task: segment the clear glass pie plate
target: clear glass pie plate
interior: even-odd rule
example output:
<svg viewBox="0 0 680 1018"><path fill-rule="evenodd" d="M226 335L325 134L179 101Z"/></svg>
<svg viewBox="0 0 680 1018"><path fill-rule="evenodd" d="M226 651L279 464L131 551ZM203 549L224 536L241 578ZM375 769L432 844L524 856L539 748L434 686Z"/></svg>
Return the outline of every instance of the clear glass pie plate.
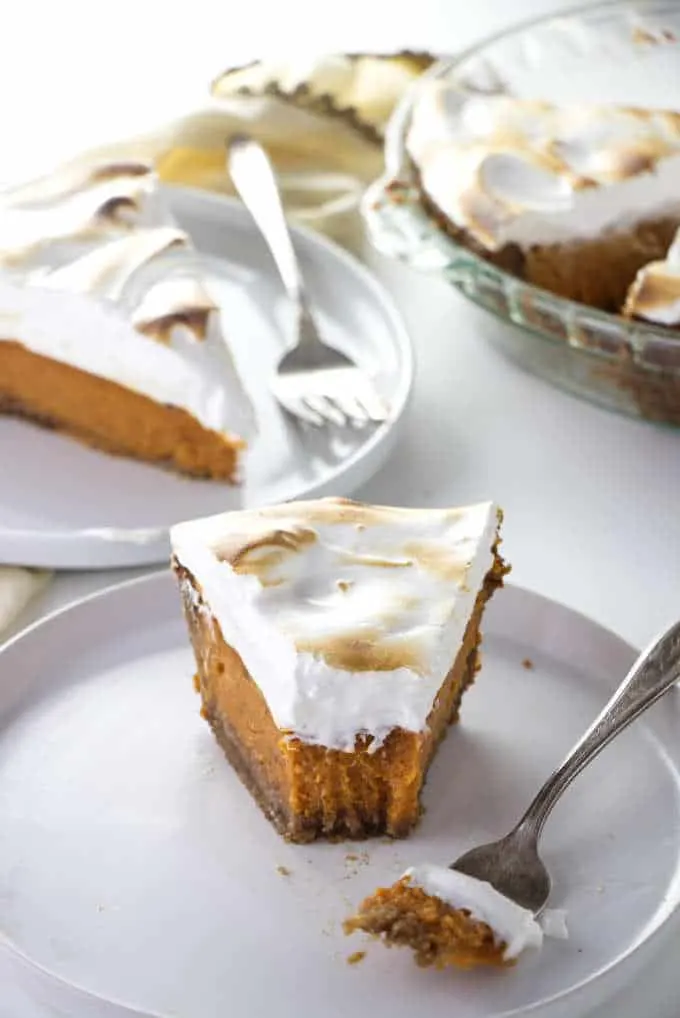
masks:
<svg viewBox="0 0 680 1018"><path fill-rule="evenodd" d="M405 150L411 112L425 78L442 77L483 90L505 90L516 96L559 102L597 102L680 110L680 4L675 0L653 0L643 3L610 3L582 8L527 24L496 36L453 59L437 63L415 83L394 112L386 133L384 176L366 192L362 209L373 244L382 252L447 279L473 301L514 327L495 331L505 351L530 370L560 386L607 407L680 427L680 332L628 319L562 298L503 271L451 238L422 206L415 167Z"/></svg>

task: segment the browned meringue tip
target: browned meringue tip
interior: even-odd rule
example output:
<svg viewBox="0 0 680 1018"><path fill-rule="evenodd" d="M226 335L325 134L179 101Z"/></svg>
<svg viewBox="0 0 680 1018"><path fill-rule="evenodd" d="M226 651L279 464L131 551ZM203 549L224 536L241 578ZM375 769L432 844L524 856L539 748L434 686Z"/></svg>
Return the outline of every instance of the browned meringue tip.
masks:
<svg viewBox="0 0 680 1018"><path fill-rule="evenodd" d="M253 98L267 96L311 113L340 120L372 142L382 143L387 115L377 117L373 110L378 103L388 115L409 83L426 70L437 58L430 52L406 50L390 54L352 53L320 55L317 70L297 81L293 88L287 87L281 79L280 64L267 61L255 61L241 66L229 68L216 77L211 84L210 91L214 98ZM318 78L323 78L324 60L334 60L338 58L348 61L351 84L348 90L328 87ZM387 86L382 69L388 65L404 72L405 78L403 85ZM361 76L365 95L348 104L340 93L345 91L354 92ZM380 68L381 72L372 88L366 83L372 71Z"/></svg>
<svg viewBox="0 0 680 1018"><path fill-rule="evenodd" d="M644 267L638 274L630 288L622 312L623 316L630 319L648 319L665 307L680 302L680 268L674 273L666 262L654 262Z"/></svg>

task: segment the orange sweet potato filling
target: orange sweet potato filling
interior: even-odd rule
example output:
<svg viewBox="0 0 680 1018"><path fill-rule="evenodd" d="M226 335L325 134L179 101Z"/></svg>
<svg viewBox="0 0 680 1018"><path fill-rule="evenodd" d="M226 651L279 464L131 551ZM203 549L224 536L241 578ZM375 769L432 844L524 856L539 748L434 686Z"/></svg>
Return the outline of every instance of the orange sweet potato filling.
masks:
<svg viewBox="0 0 680 1018"><path fill-rule="evenodd" d="M0 340L0 412L21 416L66 434L103 451L168 467L191 476L229 481L234 480L238 454L244 443L206 429L184 410L161 404L114 383L29 351L19 343Z"/></svg>
<svg viewBox="0 0 680 1018"><path fill-rule="evenodd" d="M237 653L224 641L218 624L202 602L194 580L180 565L175 565L184 593L184 606L198 668L198 684L202 699L202 710L230 761L269 819L286 838L300 843L318 838L362 838L383 834L398 838L407 835L420 818L420 794L430 762L450 722L457 720L461 695L474 679L478 666L479 627L484 605L507 571L499 556L478 597L462 645L443 684L423 732L415 733L395 728L376 751L370 752L370 738L358 736L353 753L307 744L279 730L258 687L249 674Z"/></svg>

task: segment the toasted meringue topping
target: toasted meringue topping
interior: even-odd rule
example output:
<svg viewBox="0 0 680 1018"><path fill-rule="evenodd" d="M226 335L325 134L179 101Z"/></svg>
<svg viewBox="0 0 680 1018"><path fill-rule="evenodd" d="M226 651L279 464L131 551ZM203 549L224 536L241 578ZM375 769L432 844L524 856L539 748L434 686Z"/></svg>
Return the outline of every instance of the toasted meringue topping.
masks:
<svg viewBox="0 0 680 1018"><path fill-rule="evenodd" d="M239 547L229 562L237 575L251 575L257 577L262 587L277 586L285 581L285 567L289 558L302 550L306 545L314 543L317 539L316 531L302 527L294 526L287 530L277 529L266 533ZM221 561L228 561L221 554L217 553Z"/></svg>
<svg viewBox="0 0 680 1018"><path fill-rule="evenodd" d="M161 280L150 288L142 298L132 315L132 323L138 330L163 342L168 342L174 328L182 326L190 331L197 339L205 340L210 322L219 312L219 308L201 281L190 277L173 276L166 280Z"/></svg>
<svg viewBox="0 0 680 1018"><path fill-rule="evenodd" d="M160 255L175 247L186 247L188 243L187 235L173 227L142 228L129 235L103 244L70 262L51 271L40 272L33 277L43 287L97 295L111 301L119 301L133 276Z"/></svg>
<svg viewBox="0 0 680 1018"><path fill-rule="evenodd" d="M210 430L248 438L253 432L253 411L239 380L221 329L220 311L202 277L200 260L187 235L176 227L165 205L153 170L143 162L75 163L51 176L0 193L0 341L17 341L35 352L115 382L160 402L184 409Z"/></svg>
<svg viewBox="0 0 680 1018"><path fill-rule="evenodd" d="M406 88L433 60L430 54L401 53L392 55L338 54L291 57L280 61L267 60L228 70L213 83L212 90L214 96L225 99L240 95L260 96L274 95L289 103L330 116L345 117L358 128L380 137L396 103Z"/></svg>
<svg viewBox="0 0 680 1018"><path fill-rule="evenodd" d="M629 291L624 307L624 315L672 327L680 327L680 229L664 260L650 263L639 271Z"/></svg>
<svg viewBox="0 0 680 1018"><path fill-rule="evenodd" d="M171 533L176 560L193 576L205 603L229 644L236 649L265 697L278 727L308 742L352 750L358 733L370 734L378 744L394 727L422 731L439 689L455 658L483 580L491 567L499 514L491 504L448 510L421 510L366 506L341 499L325 499L228 514L179 525Z"/></svg>
<svg viewBox="0 0 680 1018"><path fill-rule="evenodd" d="M41 254L49 257L49 250L60 242L95 241L110 237L133 225L140 217L143 205L156 186L150 169L126 165L103 167L88 175L65 175L62 181L66 188L63 193L55 192L53 181L37 182L0 194L0 265L20 268L40 259ZM82 189L76 187L77 181L82 181Z"/></svg>
<svg viewBox="0 0 680 1018"><path fill-rule="evenodd" d="M3 198L18 206L47 206L53 198L61 202L66 196L79 194L103 182L110 181L121 181L130 178L140 178L146 182L153 181L153 168L150 163L140 160L117 160L86 163L76 162L58 168L47 176L37 178L17 185L5 191Z"/></svg>
<svg viewBox="0 0 680 1018"><path fill-rule="evenodd" d="M676 184L680 168L680 115L670 111L598 106L560 106L498 94L479 94L442 81L425 86L415 106L408 142L409 151L418 168L422 187L442 213L458 226L470 232L486 249L495 250L509 243L527 246L585 238L650 217L680 213L680 195Z"/></svg>

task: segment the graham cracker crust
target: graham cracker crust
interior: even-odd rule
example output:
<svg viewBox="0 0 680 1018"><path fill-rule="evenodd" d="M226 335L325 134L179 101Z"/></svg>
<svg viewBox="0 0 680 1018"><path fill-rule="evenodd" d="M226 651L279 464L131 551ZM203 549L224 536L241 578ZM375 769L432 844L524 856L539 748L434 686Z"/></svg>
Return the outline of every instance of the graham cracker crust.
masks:
<svg viewBox="0 0 680 1018"><path fill-rule="evenodd" d="M281 801L272 796L265 795L257 778L249 758L234 731L224 716L216 712L210 712L204 701L200 712L210 726L215 737L224 754L241 781L258 805L266 818L270 821L280 834L286 837L289 825L289 817Z"/></svg>
<svg viewBox="0 0 680 1018"><path fill-rule="evenodd" d="M598 367L597 374L630 396L641 417L649 421L680 427L680 335L678 341L678 350L672 356L673 362L665 372L662 367L652 368L637 364L628 352L623 353L615 363Z"/></svg>

